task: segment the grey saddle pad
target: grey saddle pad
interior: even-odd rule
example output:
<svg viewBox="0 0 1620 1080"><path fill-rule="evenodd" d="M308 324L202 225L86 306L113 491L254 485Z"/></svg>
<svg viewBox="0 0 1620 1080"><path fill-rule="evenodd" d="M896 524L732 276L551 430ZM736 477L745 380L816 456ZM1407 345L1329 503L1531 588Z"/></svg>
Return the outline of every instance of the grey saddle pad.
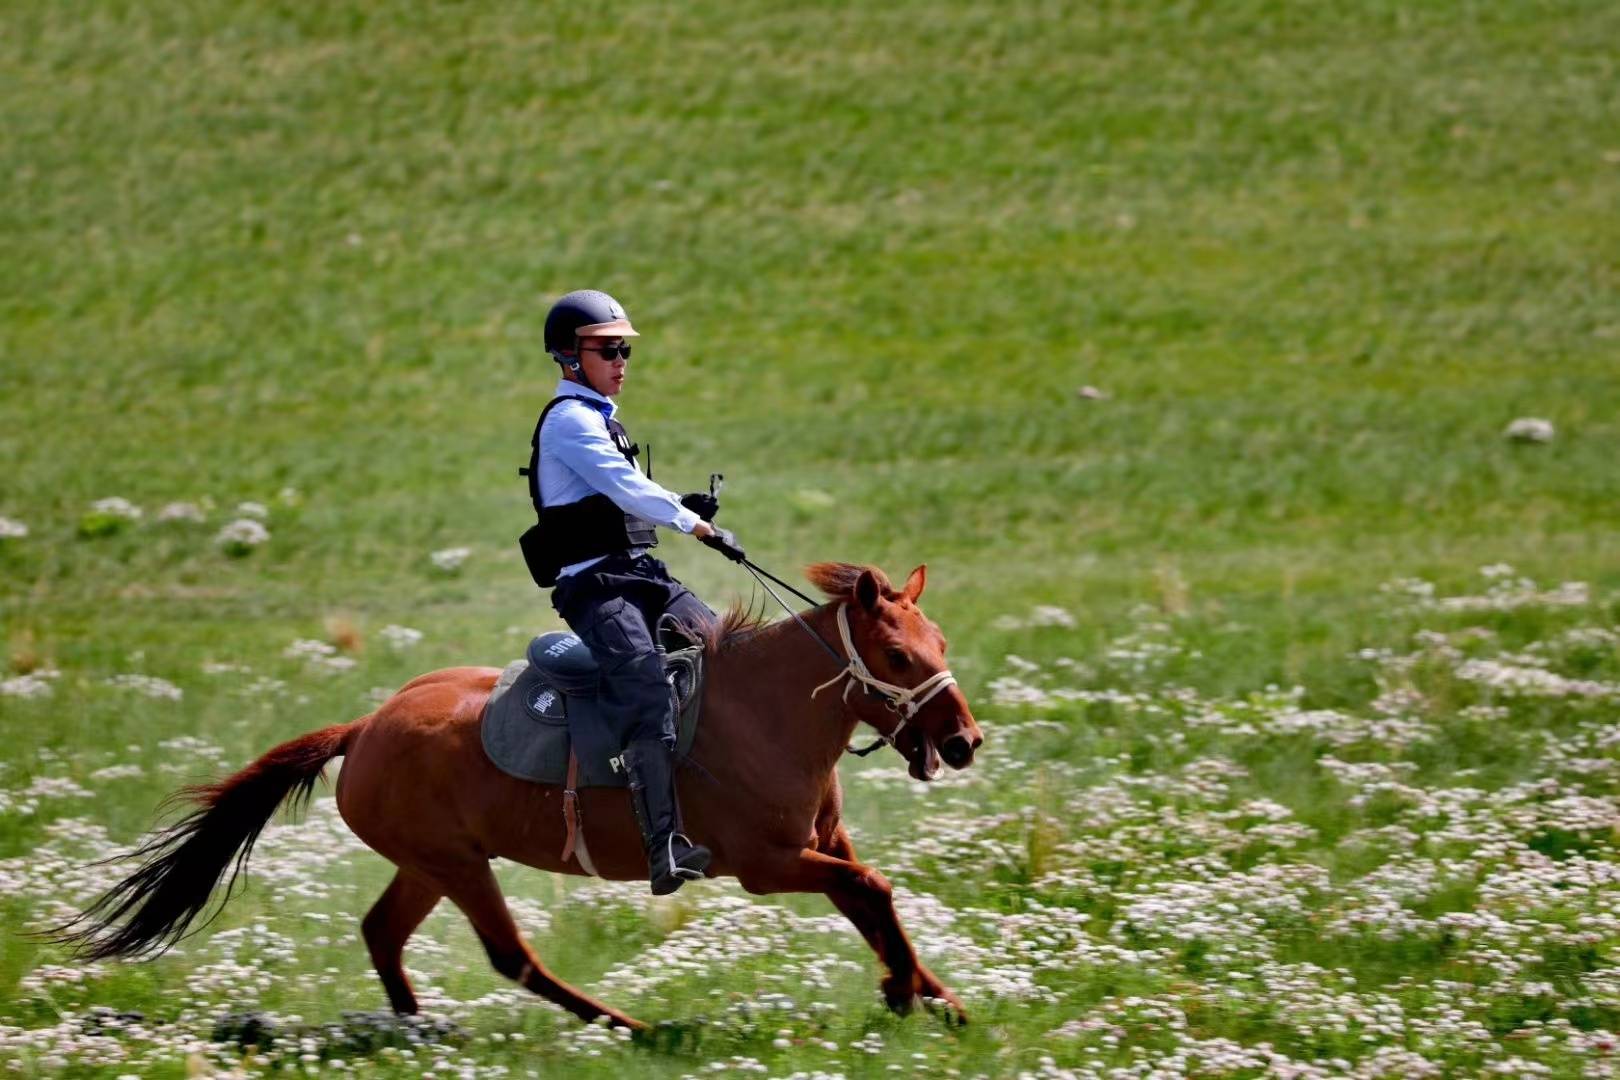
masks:
<svg viewBox="0 0 1620 1080"><path fill-rule="evenodd" d="M599 697L600 673L588 648L573 633L553 632L534 638L527 651L527 658L507 665L491 694L481 724L482 745L495 765L510 775L543 784L564 784L571 745L579 757L579 787L628 787L628 780L619 761L622 720L609 715ZM678 722L677 759L686 757L695 736L703 681L703 649L696 646L666 653L666 672L677 700Z"/></svg>

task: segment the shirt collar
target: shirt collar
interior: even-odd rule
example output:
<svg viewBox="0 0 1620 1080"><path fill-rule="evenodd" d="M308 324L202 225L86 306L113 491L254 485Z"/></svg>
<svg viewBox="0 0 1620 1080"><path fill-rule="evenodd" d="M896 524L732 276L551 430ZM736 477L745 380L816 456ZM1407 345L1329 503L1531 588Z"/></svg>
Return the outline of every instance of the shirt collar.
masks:
<svg viewBox="0 0 1620 1080"><path fill-rule="evenodd" d="M577 397L587 402L610 419L617 413L617 405L609 398L580 383L561 379L556 392L557 396Z"/></svg>

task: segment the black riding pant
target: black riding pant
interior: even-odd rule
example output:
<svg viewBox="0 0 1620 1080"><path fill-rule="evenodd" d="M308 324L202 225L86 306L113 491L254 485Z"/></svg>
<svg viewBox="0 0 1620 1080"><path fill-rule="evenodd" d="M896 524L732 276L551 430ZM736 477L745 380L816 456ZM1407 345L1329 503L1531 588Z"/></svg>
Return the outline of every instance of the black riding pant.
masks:
<svg viewBox="0 0 1620 1080"><path fill-rule="evenodd" d="M668 573L663 563L649 555L613 555L581 572L561 578L552 591L552 606L589 648L600 667L603 679L602 695L608 714L619 727L620 746L642 739L662 739L673 748L676 733L674 704L657 641L658 620L667 614L690 628L702 628L715 618L714 612Z"/></svg>

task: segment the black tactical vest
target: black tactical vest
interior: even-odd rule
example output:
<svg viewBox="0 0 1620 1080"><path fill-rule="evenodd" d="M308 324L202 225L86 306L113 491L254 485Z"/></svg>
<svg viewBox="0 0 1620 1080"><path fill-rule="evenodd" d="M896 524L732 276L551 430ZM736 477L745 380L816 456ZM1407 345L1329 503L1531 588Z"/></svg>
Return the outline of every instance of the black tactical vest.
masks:
<svg viewBox="0 0 1620 1080"><path fill-rule="evenodd" d="M537 524L524 533L519 542L532 576L541 587L554 586L560 567L589 559L657 545L657 538L654 524L623 511L607 496L598 492L574 503L551 506L543 505L540 492L539 463L541 431L551 409L569 396L555 397L542 411L534 430L528 467L519 469L519 474L527 478L530 497L537 514ZM605 419L613 443L633 466L640 448L631 442L624 427L612 418Z"/></svg>

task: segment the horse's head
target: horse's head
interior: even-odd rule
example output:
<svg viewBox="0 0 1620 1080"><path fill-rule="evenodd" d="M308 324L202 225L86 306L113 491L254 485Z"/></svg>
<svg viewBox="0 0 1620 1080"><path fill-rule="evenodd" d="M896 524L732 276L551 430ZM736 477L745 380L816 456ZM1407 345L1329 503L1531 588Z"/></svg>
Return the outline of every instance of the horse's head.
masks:
<svg viewBox="0 0 1620 1080"><path fill-rule="evenodd" d="M937 776L941 759L958 771L968 766L984 738L961 691L950 676L945 660L947 641L939 629L917 606L926 582L926 566L916 567L898 591L879 568L824 562L807 568L807 577L830 598L842 601L848 628L847 642L872 678L856 680L848 696L861 715L886 735L894 731L893 745L908 760L911 777L926 781Z"/></svg>

